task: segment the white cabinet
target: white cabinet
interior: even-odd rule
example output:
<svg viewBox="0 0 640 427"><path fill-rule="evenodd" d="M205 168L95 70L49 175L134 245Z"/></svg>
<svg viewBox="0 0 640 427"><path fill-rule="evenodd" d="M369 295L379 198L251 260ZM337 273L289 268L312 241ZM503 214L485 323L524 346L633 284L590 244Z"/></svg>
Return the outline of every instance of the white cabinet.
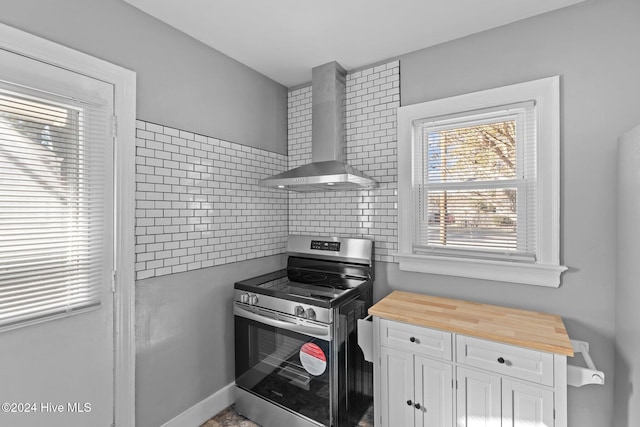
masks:
<svg viewBox="0 0 640 427"><path fill-rule="evenodd" d="M451 392L453 387L453 374L451 364L437 361L424 357L418 356L414 356L414 407L420 405L415 412L415 426L449 427L453 425L453 401Z"/></svg>
<svg viewBox="0 0 640 427"><path fill-rule="evenodd" d="M450 333L399 322L384 320L380 321L380 342L382 346L393 348L404 349L416 353L436 358L450 361L452 357L452 336Z"/></svg>
<svg viewBox="0 0 640 427"><path fill-rule="evenodd" d="M389 426L399 423L404 426L413 426L414 422L414 411L413 402L415 401L413 379L414 375L413 364L413 354L407 351L401 350L397 350L383 347L380 350L381 365L379 370L380 390L381 397L378 403L375 404L376 411L379 411L382 418L382 425Z"/></svg>
<svg viewBox="0 0 640 427"><path fill-rule="evenodd" d="M402 426L419 426L450 427L454 424L452 420L453 412L452 392L453 382L452 367L450 363L445 363L430 359L405 350L382 347L380 351L381 363L380 389L381 395L379 411L382 418L382 425L389 426L398 426L400 421Z"/></svg>
<svg viewBox="0 0 640 427"><path fill-rule="evenodd" d="M550 386L553 386L553 369L554 359L553 354L496 342L460 335L456 335L457 346L456 357L457 362L469 366L492 372Z"/></svg>
<svg viewBox="0 0 640 427"><path fill-rule="evenodd" d="M407 426L452 427L566 427L566 357L531 349L374 317L374 373L376 425L391 427Z"/></svg>
<svg viewBox="0 0 640 427"><path fill-rule="evenodd" d="M456 413L457 427L501 427L502 423L501 394L501 381L499 376L463 368L457 368L457 408Z"/></svg>
<svg viewBox="0 0 640 427"><path fill-rule="evenodd" d="M457 393L457 427L524 427L541 426L550 427L554 426L554 393L547 389L503 378L498 375L459 367L457 371L458 388Z"/></svg>
<svg viewBox="0 0 640 427"><path fill-rule="evenodd" d="M547 389L526 384L506 379L502 379L502 427L520 427L543 426L554 426L554 393Z"/></svg>

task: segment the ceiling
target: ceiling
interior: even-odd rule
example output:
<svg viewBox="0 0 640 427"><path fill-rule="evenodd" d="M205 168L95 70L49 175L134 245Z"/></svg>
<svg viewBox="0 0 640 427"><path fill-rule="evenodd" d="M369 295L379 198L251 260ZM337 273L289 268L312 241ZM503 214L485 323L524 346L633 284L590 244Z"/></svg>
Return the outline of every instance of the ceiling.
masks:
<svg viewBox="0 0 640 427"><path fill-rule="evenodd" d="M123 0L128 3L284 85L290 87L311 81L311 68L335 60L348 70L372 64L420 49L503 25L580 2L585 0L314 0Z"/></svg>

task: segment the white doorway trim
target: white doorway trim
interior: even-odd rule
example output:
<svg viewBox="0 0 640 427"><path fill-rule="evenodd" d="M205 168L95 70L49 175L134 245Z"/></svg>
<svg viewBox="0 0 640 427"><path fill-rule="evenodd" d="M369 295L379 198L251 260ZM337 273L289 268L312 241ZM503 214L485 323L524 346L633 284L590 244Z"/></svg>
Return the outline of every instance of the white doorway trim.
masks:
<svg viewBox="0 0 640 427"><path fill-rule="evenodd" d="M135 426L135 322L134 241L135 187L135 137L136 97L136 76L135 72L0 23L0 48L103 81L114 85L114 105L117 118L117 135L115 154L115 217L116 227L115 234L116 256L115 261L117 290L114 302L115 336L115 397L114 402L115 408L114 419L117 426Z"/></svg>

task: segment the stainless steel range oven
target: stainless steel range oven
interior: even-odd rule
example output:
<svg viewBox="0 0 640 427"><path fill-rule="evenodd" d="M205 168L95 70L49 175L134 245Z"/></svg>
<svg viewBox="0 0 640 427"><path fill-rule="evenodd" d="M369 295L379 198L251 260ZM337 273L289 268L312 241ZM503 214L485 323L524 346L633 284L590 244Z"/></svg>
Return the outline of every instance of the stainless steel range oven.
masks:
<svg viewBox="0 0 640 427"><path fill-rule="evenodd" d="M357 344L357 320L365 317L367 309L371 306L374 270L373 259L373 242L369 240L328 237L290 236L287 249L288 258L286 269L235 283L234 313L235 331L236 411L266 427L299 426L353 426L372 402L372 369Z"/></svg>

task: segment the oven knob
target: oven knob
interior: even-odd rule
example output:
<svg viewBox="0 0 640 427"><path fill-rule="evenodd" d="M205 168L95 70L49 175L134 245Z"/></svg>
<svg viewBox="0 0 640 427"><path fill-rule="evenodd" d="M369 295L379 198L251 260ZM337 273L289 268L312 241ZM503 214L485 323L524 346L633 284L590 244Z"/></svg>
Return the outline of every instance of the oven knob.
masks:
<svg viewBox="0 0 640 427"><path fill-rule="evenodd" d="M316 319L316 315L315 311L311 308L307 308L309 309L306 309L306 318L311 320L315 320Z"/></svg>
<svg viewBox="0 0 640 427"><path fill-rule="evenodd" d="M306 313L304 307L300 306L296 306L295 309L295 315L299 317L306 317Z"/></svg>
<svg viewBox="0 0 640 427"><path fill-rule="evenodd" d="M258 303L258 296L255 294L250 294L249 297L249 303L250 305L254 305Z"/></svg>
<svg viewBox="0 0 640 427"><path fill-rule="evenodd" d="M245 293L240 296L240 301L243 303L248 304L249 302L249 294L247 293Z"/></svg>

